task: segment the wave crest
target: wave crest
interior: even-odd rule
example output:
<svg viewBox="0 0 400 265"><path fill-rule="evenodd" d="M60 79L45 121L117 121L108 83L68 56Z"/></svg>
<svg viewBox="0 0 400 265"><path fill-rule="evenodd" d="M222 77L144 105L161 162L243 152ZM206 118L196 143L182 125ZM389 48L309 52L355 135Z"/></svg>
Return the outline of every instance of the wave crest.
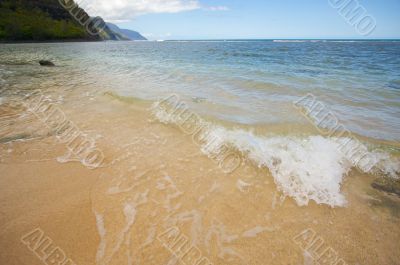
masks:
<svg viewBox="0 0 400 265"><path fill-rule="evenodd" d="M299 206L305 206L312 200L319 204L326 204L332 207L346 205L346 198L341 192L341 186L345 177L354 166L341 151L340 145L344 142L348 142L349 138L335 138L316 135L304 137L292 136L282 136L264 137L255 135L251 132L241 129L232 130L211 123L207 128L207 132L203 133L205 142L201 150L208 155L217 152L221 146L228 145L236 150L253 163L269 170L273 177L278 189L295 200ZM368 173L380 172L396 178L400 171L400 160L387 153L375 151L369 151L369 155L373 157L376 161L375 167L371 168ZM166 109L160 108L155 104L153 110L154 116L160 121L166 124L180 125L182 118ZM214 149L210 153L210 146ZM215 139L221 139L217 143Z"/></svg>

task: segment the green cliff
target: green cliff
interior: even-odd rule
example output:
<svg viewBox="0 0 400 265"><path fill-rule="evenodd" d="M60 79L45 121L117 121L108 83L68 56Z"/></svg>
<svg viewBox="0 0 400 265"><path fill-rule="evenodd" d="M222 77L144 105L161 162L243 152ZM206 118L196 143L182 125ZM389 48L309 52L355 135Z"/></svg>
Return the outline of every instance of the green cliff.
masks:
<svg viewBox="0 0 400 265"><path fill-rule="evenodd" d="M125 38L119 34L109 29L101 18L94 20L81 8L72 0L0 0L0 41L61 41L76 40L89 41L112 40L124 40Z"/></svg>

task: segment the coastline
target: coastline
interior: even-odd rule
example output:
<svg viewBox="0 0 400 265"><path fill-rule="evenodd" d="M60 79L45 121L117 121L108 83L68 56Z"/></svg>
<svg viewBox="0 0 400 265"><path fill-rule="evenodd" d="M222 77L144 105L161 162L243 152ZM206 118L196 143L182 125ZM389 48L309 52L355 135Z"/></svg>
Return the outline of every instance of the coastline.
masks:
<svg viewBox="0 0 400 265"><path fill-rule="evenodd" d="M378 38L372 39L364 38L354 39L350 38L340 39L335 38L329 39L316 39L308 38L310 39L292 38L288 39L282 38L270 38L266 39L262 38L244 39L231 39L176 39L162 40L168 42L180 42L184 41L195 42L212 42L229 41L233 42L250 41L256 42L271 41L316 41L339 42L343 41L365 42L400 42L400 39L386 38ZM105 42L109 41L122 42L135 42L158 41L156 40L105 40L97 39L99 40L91 39L76 39L56 40L49 39L45 40L23 40L19 41L13 40L0 40L0 44L8 44L31 43L58 43L81 42Z"/></svg>
<svg viewBox="0 0 400 265"><path fill-rule="evenodd" d="M396 10L400 10L400 2L370 3L348 0L337 0L315 5L308 1L288 1L127 0L0 0L0 264L15 265L400 265L400 34Z"/></svg>
<svg viewBox="0 0 400 265"><path fill-rule="evenodd" d="M2 203L0 211L6 213L1 220L1 234L10 240L0 242L3 250L0 259L12 265L18 263L11 257L18 255L19 263L41 264L41 259L21 242L20 238L38 227L53 241L52 247L59 246L70 259L79 265L104 264L126 264L127 258L148 264L163 264L175 259L161 239L168 227L178 227L181 234L186 236L206 258L216 265L229 264L262 264L266 260L290 263L303 263L304 250L297 243L297 236L304 231L312 231L325 242L323 246L334 249L347 265L360 261L364 264L390 264L400 259L395 242L399 241L400 229L397 223L400 198L379 193L370 187L371 178L353 170L342 185L348 201L346 207L332 208L312 202L306 207L300 207L290 198L278 191L273 179L268 172L246 161L243 166L231 174L226 174L187 137L176 127L163 124L156 120L149 111L150 103L123 101L99 94L91 101L79 94L70 95L60 107L78 127L92 135L105 156L105 162L101 168L89 169L68 154L65 145L58 142L55 136L42 128L33 139L17 140L0 144L3 156L0 167L2 173L0 194ZM14 130L43 125L37 120L28 118L29 124L15 124Z"/></svg>

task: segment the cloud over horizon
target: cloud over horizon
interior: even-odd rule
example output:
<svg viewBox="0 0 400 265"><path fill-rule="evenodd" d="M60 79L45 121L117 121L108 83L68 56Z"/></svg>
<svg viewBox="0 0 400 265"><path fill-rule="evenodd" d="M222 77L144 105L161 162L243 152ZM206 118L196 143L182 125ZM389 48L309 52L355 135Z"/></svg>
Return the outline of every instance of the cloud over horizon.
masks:
<svg viewBox="0 0 400 265"><path fill-rule="evenodd" d="M76 3L87 11L92 16L100 16L107 21L118 22L133 20L137 16L154 13L175 13L196 10L201 9L215 11L221 11L228 10L228 8L219 6L217 7L203 7L198 0L75 0Z"/></svg>

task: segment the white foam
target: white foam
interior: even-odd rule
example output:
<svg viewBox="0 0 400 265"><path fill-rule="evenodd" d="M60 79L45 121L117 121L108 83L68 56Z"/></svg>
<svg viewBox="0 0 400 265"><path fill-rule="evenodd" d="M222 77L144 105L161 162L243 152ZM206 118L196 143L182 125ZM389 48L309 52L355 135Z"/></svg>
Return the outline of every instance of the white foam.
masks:
<svg viewBox="0 0 400 265"><path fill-rule="evenodd" d="M310 42L307 40L273 40L273 42L284 43L299 43Z"/></svg>
<svg viewBox="0 0 400 265"><path fill-rule="evenodd" d="M341 143L348 141L348 138L328 138L320 136L296 137L285 136L263 137L255 135L251 132L243 130L229 130L223 127L210 124L203 130L201 137L204 143L200 148L204 153L212 157L219 153L224 146L229 146L239 151L248 159L260 167L267 168L272 175L279 190L286 196L293 197L299 206L307 205L311 199L319 204L326 204L332 206L345 206L346 202L345 196L341 192L341 186L344 178L353 166L348 160L340 147ZM384 152L373 152L367 151L369 156L373 157L376 163L374 167L365 173L373 173L379 171L396 179L400 172L400 160ZM182 124L182 118L169 112L162 108L154 108L153 111L157 119L166 124Z"/></svg>
<svg viewBox="0 0 400 265"><path fill-rule="evenodd" d="M265 231L272 232L276 229L268 227L257 226L253 228L242 233L243 238L244 237L253 238L259 236L257 235Z"/></svg>
<svg viewBox="0 0 400 265"><path fill-rule="evenodd" d="M312 255L307 251L304 251L303 254L304 261L304 265L314 265L316 264L314 259Z"/></svg>
<svg viewBox="0 0 400 265"><path fill-rule="evenodd" d="M238 189L242 192L244 192L248 189L247 188L251 186L252 185L248 183L243 181L244 180L238 179L236 185Z"/></svg>
<svg viewBox="0 0 400 265"><path fill-rule="evenodd" d="M190 236L191 242L194 245L199 245L203 232L203 228L202 224L203 214L201 213L197 210L193 210L189 211L181 212L175 215L168 219L168 225L171 226L178 226L182 223L191 222Z"/></svg>
<svg viewBox="0 0 400 265"><path fill-rule="evenodd" d="M210 187L209 192L211 193L219 189L220 185L220 184L216 182L218 181L214 181L213 185Z"/></svg>
<svg viewBox="0 0 400 265"><path fill-rule="evenodd" d="M120 250L123 243L130 244L130 235L131 229L135 222L138 210L138 207L148 202L148 196L149 190L147 190L142 193L138 193L132 198L124 202L122 211L125 218L125 222L123 226L119 230L116 234L111 234L107 235L105 225L104 219L104 215L94 211L96 219L97 228L100 236L100 244L97 251L96 259L98 265L105 265L110 263L116 253ZM109 239L107 242L107 236Z"/></svg>
<svg viewBox="0 0 400 265"><path fill-rule="evenodd" d="M341 206L345 205L346 201L344 197L340 192L340 187L344 175L351 169L351 164L345 161L345 157L338 150L335 142L319 136L312 136L303 139L299 138L279 137L263 138L252 135L252 133L241 131L224 131L225 136L232 145L261 167L267 167L273 176L276 184L283 193L294 198L299 205L307 205L311 199L318 203L324 203L333 206Z"/></svg>
<svg viewBox="0 0 400 265"><path fill-rule="evenodd" d="M152 244L155 240L157 229L155 225L153 225L149 228L148 233L148 235L144 243L141 244L141 248L143 248L147 246Z"/></svg>
<svg viewBox="0 0 400 265"><path fill-rule="evenodd" d="M65 154L56 158L57 162L62 163L77 162L81 161L75 156L77 155L74 155L72 151L68 150L67 150Z"/></svg>
<svg viewBox="0 0 400 265"><path fill-rule="evenodd" d="M204 241L206 249L210 254L211 248L211 240L214 239L216 240L216 245L218 248L218 257L227 261L228 264L236 262L235 263L241 264L245 264L244 259L239 252L235 249L231 247L231 243L238 239L239 239L239 235L230 233L224 224L218 221L214 220L207 232L206 232Z"/></svg>
<svg viewBox="0 0 400 265"><path fill-rule="evenodd" d="M382 151L381 152L377 151L379 152L373 152L371 153L377 163L375 167L376 168L371 169L371 171L375 171L377 170L382 171L379 173L382 173L390 177L397 179L399 179L400 175L400 163L399 159L394 159L391 155L387 153Z"/></svg>
<svg viewBox="0 0 400 265"><path fill-rule="evenodd" d="M124 226L119 233L118 233L112 248L111 247L111 252L105 259L101 260L102 264L109 264L109 263L113 257L120 249L124 241L129 235L130 230L134 223L136 218L137 211L136 207L137 205L144 203L139 201L143 199L146 200L146 198L145 197L141 198L141 196L147 196L147 192L146 194L139 194L135 197L135 201L133 202L125 202L124 209L123 207L123 211L125 218L125 224Z"/></svg>
<svg viewBox="0 0 400 265"><path fill-rule="evenodd" d="M105 254L106 242L106 237L105 239L106 234L106 230L105 228L103 215L99 214L100 213L95 212L96 222L97 227L100 237L100 244L98 248L96 256L97 264L101 264L101 262L103 259Z"/></svg>

